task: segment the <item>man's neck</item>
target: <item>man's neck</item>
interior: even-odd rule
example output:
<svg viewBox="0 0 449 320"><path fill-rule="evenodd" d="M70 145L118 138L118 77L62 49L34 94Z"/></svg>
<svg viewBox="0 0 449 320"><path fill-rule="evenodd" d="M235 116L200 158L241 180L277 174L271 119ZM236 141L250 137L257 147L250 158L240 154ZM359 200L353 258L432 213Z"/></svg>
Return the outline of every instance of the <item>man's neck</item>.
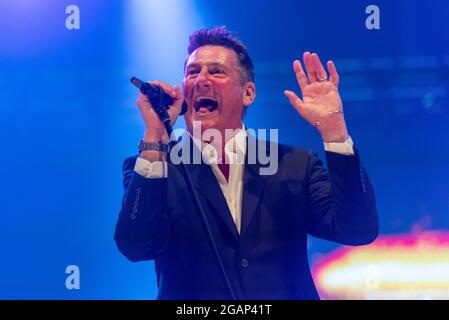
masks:
<svg viewBox="0 0 449 320"><path fill-rule="evenodd" d="M215 141L215 135L212 139L208 134L204 136L204 132L208 129L201 130L201 136L197 137L198 131L195 132L195 136L189 129L189 135L195 139L197 143L201 142L202 143L207 143L213 146L221 155L225 155L225 148L226 144L234 138L241 130L245 129L243 122L239 122L241 123L233 128L220 129L216 129L220 134L221 140Z"/></svg>

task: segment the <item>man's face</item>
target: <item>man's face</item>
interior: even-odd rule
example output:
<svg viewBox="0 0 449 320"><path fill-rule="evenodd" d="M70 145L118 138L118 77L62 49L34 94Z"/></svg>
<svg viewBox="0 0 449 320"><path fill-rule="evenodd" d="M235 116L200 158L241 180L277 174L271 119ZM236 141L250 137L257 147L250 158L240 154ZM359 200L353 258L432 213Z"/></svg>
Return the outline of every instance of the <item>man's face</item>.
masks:
<svg viewBox="0 0 449 320"><path fill-rule="evenodd" d="M193 124L194 121L200 121L202 131L210 128L214 128L224 132L224 129L233 129L240 128L242 124L241 118L243 108L251 103L254 97L248 98L248 83L243 85L240 77L239 68L239 64L236 53L232 50L225 47L212 45L206 45L198 48L191 54L186 63L185 72L182 89L184 97L189 107L185 117L186 123L189 131L192 132ZM250 85L253 89L254 84L250 82Z"/></svg>

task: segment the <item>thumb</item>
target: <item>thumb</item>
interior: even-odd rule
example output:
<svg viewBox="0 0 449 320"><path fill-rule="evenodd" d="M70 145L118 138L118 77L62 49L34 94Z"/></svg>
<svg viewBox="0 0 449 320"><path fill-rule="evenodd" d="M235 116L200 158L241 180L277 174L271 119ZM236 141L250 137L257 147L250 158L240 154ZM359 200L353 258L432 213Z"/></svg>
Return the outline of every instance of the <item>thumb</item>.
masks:
<svg viewBox="0 0 449 320"><path fill-rule="evenodd" d="M293 92L289 90L285 90L284 93L287 97L292 106L300 113L303 106L303 101Z"/></svg>

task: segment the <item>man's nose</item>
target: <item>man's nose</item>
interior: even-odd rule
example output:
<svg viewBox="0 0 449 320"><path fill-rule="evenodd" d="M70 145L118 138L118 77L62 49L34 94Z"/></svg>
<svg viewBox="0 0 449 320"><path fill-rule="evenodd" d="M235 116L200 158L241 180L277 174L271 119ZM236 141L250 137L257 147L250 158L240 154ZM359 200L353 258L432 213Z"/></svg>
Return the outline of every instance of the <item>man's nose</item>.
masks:
<svg viewBox="0 0 449 320"><path fill-rule="evenodd" d="M198 75L195 81L195 86L199 88L202 87L208 87L212 84L211 83L207 69L205 69L203 68Z"/></svg>

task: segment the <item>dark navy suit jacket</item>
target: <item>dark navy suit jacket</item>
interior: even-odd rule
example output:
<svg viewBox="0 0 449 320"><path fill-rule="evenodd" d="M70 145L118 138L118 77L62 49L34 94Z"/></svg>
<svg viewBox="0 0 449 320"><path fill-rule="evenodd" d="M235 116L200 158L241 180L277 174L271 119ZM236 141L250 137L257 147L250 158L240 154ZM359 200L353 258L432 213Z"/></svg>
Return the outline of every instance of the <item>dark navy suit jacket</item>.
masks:
<svg viewBox="0 0 449 320"><path fill-rule="evenodd" d="M319 299L309 268L307 253L307 234L320 238L348 245L362 245L371 243L378 235L378 220L373 189L361 164L356 149L354 157L326 151L328 172L315 153L302 149L280 144L278 150L279 163L277 172L270 176L259 175L260 164L245 164L243 193L241 234L238 233L225 199L212 169L207 164L187 165L189 171L215 238L216 244L231 284L238 299ZM168 164L168 179L146 179L133 171L137 155L126 159L123 165L124 181L124 195L115 233L115 240L120 251L131 261L154 260L159 291L157 299L231 299L230 295L204 228L178 164Z"/></svg>

